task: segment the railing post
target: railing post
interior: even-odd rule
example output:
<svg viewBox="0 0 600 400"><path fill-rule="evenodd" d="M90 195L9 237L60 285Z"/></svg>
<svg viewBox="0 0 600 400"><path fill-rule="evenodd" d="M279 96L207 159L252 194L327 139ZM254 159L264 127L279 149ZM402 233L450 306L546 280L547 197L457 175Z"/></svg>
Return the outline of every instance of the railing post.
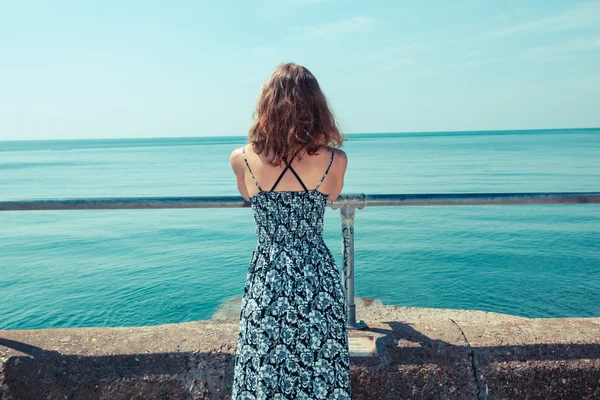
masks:
<svg viewBox="0 0 600 400"><path fill-rule="evenodd" d="M365 197L363 193L356 195L344 195L340 204L340 213L342 225L343 257L343 275L342 277L346 299L347 311L347 329L362 329L368 326L362 321L356 321L356 307L354 301L354 220L356 208L363 209L365 202ZM332 204L332 208L336 209L336 204Z"/></svg>

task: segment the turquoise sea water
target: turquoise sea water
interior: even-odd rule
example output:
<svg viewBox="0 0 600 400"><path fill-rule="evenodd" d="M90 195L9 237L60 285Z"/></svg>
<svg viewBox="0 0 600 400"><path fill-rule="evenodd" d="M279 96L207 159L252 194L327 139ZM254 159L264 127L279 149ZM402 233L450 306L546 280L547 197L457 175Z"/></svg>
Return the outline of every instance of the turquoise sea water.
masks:
<svg viewBox="0 0 600 400"><path fill-rule="evenodd" d="M0 212L0 329L25 329L59 327L152 325L209 318L219 304L242 294L248 263L256 238L250 209L179 209L175 210L112 210ZM600 205L517 205L505 206L374 207L356 211L356 295L381 299L385 304L487 310L533 317L600 316ZM576 130L349 135L344 148L350 157L344 193L447 193L569 191L600 191L600 130ZM235 184L228 162L230 151L246 142L244 137L192 138L0 142L0 196L1 200L84 197L237 195ZM339 211L327 210L324 239L342 266Z"/></svg>

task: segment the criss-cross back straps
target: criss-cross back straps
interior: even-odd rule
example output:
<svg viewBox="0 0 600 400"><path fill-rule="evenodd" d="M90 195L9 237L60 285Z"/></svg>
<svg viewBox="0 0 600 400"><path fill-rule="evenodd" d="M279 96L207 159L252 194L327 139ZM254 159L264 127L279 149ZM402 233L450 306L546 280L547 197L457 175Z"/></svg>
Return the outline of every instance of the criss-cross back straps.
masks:
<svg viewBox="0 0 600 400"><path fill-rule="evenodd" d="M318 189L325 179L331 167L334 157L334 151L332 148L331 153L331 157L327 168L324 174L321 179L317 185L315 189L316 190Z"/></svg>
<svg viewBox="0 0 600 400"><path fill-rule="evenodd" d="M281 173L276 181L270 191L272 192L278 184L288 169L292 172L302 186L305 191L309 191L308 190L303 182L299 176L296 172L291 166L291 163L295 158L298 152L298 150L292 157L290 163L286 160L283 161L286 163L286 167Z"/></svg>
<svg viewBox="0 0 600 400"><path fill-rule="evenodd" d="M242 149L245 163L254 182L258 189L262 192L263 190L260 186L253 173L252 172L252 171L247 160L245 152L245 145Z"/></svg>

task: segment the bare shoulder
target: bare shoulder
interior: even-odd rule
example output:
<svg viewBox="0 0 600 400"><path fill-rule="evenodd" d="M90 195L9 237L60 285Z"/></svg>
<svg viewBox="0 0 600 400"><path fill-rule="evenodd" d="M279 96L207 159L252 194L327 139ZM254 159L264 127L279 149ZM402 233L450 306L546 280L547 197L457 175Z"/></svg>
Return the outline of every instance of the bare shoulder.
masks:
<svg viewBox="0 0 600 400"><path fill-rule="evenodd" d="M336 157L343 160L347 160L347 156L345 152L342 150L338 148L334 148L327 146L323 146L318 150L317 154L322 154L327 160L330 156L332 151L334 152L334 161Z"/></svg>
<svg viewBox="0 0 600 400"><path fill-rule="evenodd" d="M233 150L230 155L230 163L233 168L237 168L243 164L243 147L241 147Z"/></svg>
<svg viewBox="0 0 600 400"><path fill-rule="evenodd" d="M341 170L345 170L346 166L347 166L348 160L346 152L340 149L333 149L334 151L334 163L337 167L343 169Z"/></svg>
<svg viewBox="0 0 600 400"><path fill-rule="evenodd" d="M338 148L334 149L335 157L336 157L340 159L348 161L347 160L347 156L346 152L341 149L336 149Z"/></svg>

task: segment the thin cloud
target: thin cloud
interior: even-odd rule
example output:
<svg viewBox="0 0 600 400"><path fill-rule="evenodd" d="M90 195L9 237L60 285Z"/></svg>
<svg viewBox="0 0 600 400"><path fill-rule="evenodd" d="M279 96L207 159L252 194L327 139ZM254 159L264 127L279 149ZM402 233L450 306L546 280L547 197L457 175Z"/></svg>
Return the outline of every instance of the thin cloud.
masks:
<svg viewBox="0 0 600 400"><path fill-rule="evenodd" d="M464 59L457 58L457 62L451 63L446 65L446 67L451 68L464 70L467 69L477 68L483 66L491 64L505 61L507 57L489 57L481 58L470 58Z"/></svg>
<svg viewBox="0 0 600 400"><path fill-rule="evenodd" d="M571 48L576 51L599 50L600 50L600 37L593 37L595 38L581 39L571 41Z"/></svg>
<svg viewBox="0 0 600 400"><path fill-rule="evenodd" d="M409 58L404 59L400 59L387 61L381 64L374 68L374 72L377 74L386 73L394 71L399 69L404 66L414 64L414 60Z"/></svg>
<svg viewBox="0 0 600 400"><path fill-rule="evenodd" d="M278 5L289 6L306 6L323 3L329 2L332 0L282 0L277 2Z"/></svg>
<svg viewBox="0 0 600 400"><path fill-rule="evenodd" d="M429 45L425 43L417 41L409 41L409 42L388 46L373 49L365 53L362 57L366 60L374 61L414 58L416 54L420 54L428 49Z"/></svg>
<svg viewBox="0 0 600 400"><path fill-rule="evenodd" d="M247 49L247 53L250 57L263 59L266 58L282 58L283 53L273 46L254 46L256 47L251 47Z"/></svg>
<svg viewBox="0 0 600 400"><path fill-rule="evenodd" d="M521 57L531 60L538 61L551 61L570 60L579 56L583 53L595 51L600 51L600 37L590 37L588 38L581 38L575 39L549 46L539 46L530 48L521 53Z"/></svg>
<svg viewBox="0 0 600 400"><path fill-rule="evenodd" d="M476 68L495 63L501 62L506 60L506 56L496 56L490 55L490 48L485 49L476 49L463 53L457 54L452 62L444 64L445 68L459 69L463 70Z"/></svg>
<svg viewBox="0 0 600 400"><path fill-rule="evenodd" d="M495 30L483 36L486 38L498 38L512 36L517 34L534 33L541 33L564 32L585 29L600 24L600 2L586 3L556 15L544 18L524 22Z"/></svg>
<svg viewBox="0 0 600 400"><path fill-rule="evenodd" d="M416 61L420 56L429 46L428 44L414 40L416 38L406 38L405 42L400 42L395 44L372 49L364 53L361 58L365 61L374 66L372 69L373 73L378 74L391 72L416 63Z"/></svg>
<svg viewBox="0 0 600 400"><path fill-rule="evenodd" d="M478 60L482 58L481 56L489 53L490 49L486 48L487 49L478 49L467 52L456 56L456 60L459 61L467 61Z"/></svg>
<svg viewBox="0 0 600 400"><path fill-rule="evenodd" d="M317 38L330 39L342 37L354 33L367 30L371 26L373 21L372 18L364 16L355 16L355 17L319 25L314 25L300 28L298 34L294 37L301 39L313 39Z"/></svg>
<svg viewBox="0 0 600 400"><path fill-rule="evenodd" d="M282 18L288 18L295 15L297 12L312 8L317 9L323 4L332 2L334 0L265 0L260 8L258 15L269 20L278 20Z"/></svg>
<svg viewBox="0 0 600 400"><path fill-rule="evenodd" d="M524 15L527 11L527 9L523 7L517 7L519 8L492 17L493 20L500 21L506 21L516 18L514 17L519 17L519 18Z"/></svg>

